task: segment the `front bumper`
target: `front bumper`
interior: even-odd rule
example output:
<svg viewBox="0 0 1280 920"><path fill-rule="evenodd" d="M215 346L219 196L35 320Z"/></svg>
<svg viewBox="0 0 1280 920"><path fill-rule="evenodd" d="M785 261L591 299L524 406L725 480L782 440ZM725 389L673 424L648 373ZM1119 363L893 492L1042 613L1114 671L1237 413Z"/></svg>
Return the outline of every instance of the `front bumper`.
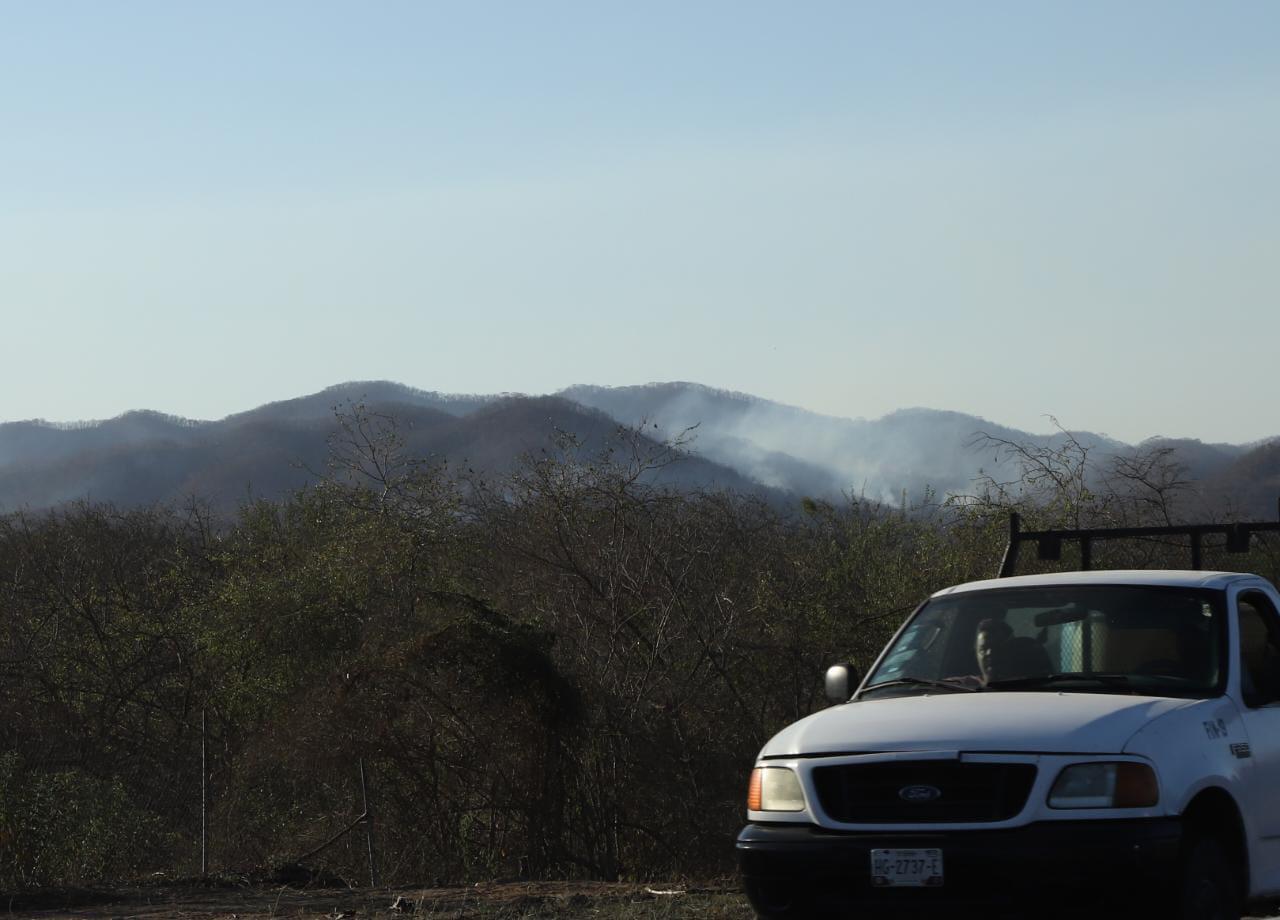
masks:
<svg viewBox="0 0 1280 920"><path fill-rule="evenodd" d="M812 825L749 824L740 833L736 844L745 889L757 912L766 917L808 917L885 907L897 912L969 905L1010 909L1027 918L1087 906L1112 906L1153 894L1176 866L1182 829L1177 817L1125 820L1051 821L998 830L907 831L902 833L829 831ZM885 848L942 848L945 880L940 888L876 888L871 885L870 850Z"/></svg>

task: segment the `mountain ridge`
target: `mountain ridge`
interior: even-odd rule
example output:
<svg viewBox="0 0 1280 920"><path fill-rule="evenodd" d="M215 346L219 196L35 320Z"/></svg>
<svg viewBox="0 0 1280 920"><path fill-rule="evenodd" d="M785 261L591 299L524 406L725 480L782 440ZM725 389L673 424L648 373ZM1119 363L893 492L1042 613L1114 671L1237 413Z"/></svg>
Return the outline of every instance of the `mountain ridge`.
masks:
<svg viewBox="0 0 1280 920"><path fill-rule="evenodd" d="M139 408L102 421L58 423L35 419L0 424L0 510L48 508L81 497L132 505L171 501L204 490L228 508L248 496L273 498L313 481L326 460L327 438L336 431L335 412L357 406L395 419L409 449L448 462L463 462L489 473L509 472L524 454L544 449L565 432L596 449L615 427L644 428L645 437L680 444L688 452L670 478L678 487L725 487L778 495L832 498L854 494L897 505L907 495L964 493L979 475L1013 478L1015 471L999 442L1055 448L1072 441L1103 456L1140 450L1167 450L1208 493L1257 509L1280 487L1280 436L1248 445L1208 444L1193 438L1149 438L1136 446L1083 429L1034 434L961 412L912 406L872 419L827 415L748 394L682 380L619 387L579 384L548 394L450 394L383 380L342 382L309 394L271 402L215 420L199 420Z"/></svg>

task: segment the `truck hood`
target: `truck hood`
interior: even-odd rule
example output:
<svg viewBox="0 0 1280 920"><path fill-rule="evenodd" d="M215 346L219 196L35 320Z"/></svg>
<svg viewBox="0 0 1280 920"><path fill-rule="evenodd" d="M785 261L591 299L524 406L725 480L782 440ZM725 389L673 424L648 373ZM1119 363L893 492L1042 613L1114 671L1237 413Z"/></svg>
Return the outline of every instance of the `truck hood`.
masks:
<svg viewBox="0 0 1280 920"><path fill-rule="evenodd" d="M762 758L898 751L980 751L1064 753L1121 753L1130 738L1151 721L1167 713L1196 703L1190 700L1093 693L1024 692L991 692L983 693L951 693L866 700L834 706L792 724L772 738L761 751Z"/></svg>

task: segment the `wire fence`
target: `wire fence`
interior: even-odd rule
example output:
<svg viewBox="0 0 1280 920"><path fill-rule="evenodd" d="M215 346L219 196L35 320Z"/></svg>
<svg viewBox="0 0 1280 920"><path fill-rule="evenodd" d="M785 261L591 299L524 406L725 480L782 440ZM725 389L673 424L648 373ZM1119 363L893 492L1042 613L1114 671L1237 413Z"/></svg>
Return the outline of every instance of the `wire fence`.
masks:
<svg viewBox="0 0 1280 920"><path fill-rule="evenodd" d="M291 814L296 819L265 847L245 847L246 836L262 837L260 820L245 820L243 804L261 789L259 778L234 775L234 766L211 749L207 717L203 712L193 715L183 741L157 749L136 748L111 753L77 750L69 738L33 738L0 756L0 885L13 889L155 879L181 880L228 874L268 876L283 882L305 885L321 881L377 885L379 880L369 773L362 757L349 761L348 785L358 793L359 812L346 808L302 816L302 806L277 803L270 811L276 819Z"/></svg>

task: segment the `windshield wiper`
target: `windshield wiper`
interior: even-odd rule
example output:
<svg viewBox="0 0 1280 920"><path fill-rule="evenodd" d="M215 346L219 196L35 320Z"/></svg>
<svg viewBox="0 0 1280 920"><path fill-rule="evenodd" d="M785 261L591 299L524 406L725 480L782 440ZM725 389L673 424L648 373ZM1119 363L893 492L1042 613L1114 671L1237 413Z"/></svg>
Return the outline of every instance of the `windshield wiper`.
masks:
<svg viewBox="0 0 1280 920"><path fill-rule="evenodd" d="M1129 675L1110 673L1065 672L1052 674L993 680L989 681L985 685L987 689L1019 689L1044 687L1067 683L1090 683L1110 689L1132 690Z"/></svg>
<svg viewBox="0 0 1280 920"><path fill-rule="evenodd" d="M903 677L880 682L863 688L862 694L872 690L902 686L921 687L950 691L973 692L979 692L980 687L951 682L944 680L938 680L910 677Z"/></svg>

